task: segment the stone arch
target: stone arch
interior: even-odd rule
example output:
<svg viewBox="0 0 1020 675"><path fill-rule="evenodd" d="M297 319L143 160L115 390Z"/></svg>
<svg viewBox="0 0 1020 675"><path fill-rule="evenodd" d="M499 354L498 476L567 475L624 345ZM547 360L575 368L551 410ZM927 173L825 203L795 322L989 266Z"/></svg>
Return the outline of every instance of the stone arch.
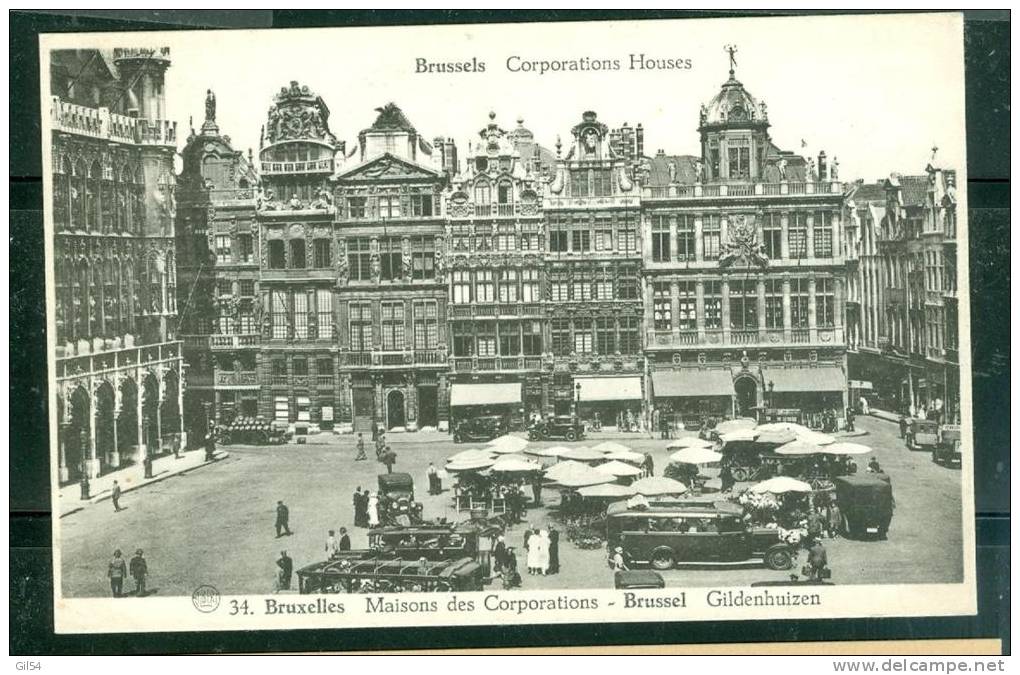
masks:
<svg viewBox="0 0 1020 675"><path fill-rule="evenodd" d="M91 414L92 402L86 387L78 385L69 392L66 403L68 420L65 430L64 443L64 458L70 480L79 480L87 470L87 461L90 456L91 434Z"/></svg>
<svg viewBox="0 0 1020 675"><path fill-rule="evenodd" d="M142 436L139 443L147 449L149 455L158 453L160 446L159 438L161 434L159 409L160 381L156 373L152 371L146 371L143 376L138 394L141 398L141 409L142 413L141 426Z"/></svg>
<svg viewBox="0 0 1020 675"><path fill-rule="evenodd" d="M86 190L86 222L88 231L97 231L102 229L101 206L101 187L102 169L99 161L96 157L89 166Z"/></svg>
<svg viewBox="0 0 1020 675"><path fill-rule="evenodd" d="M118 451L122 460L134 456L134 446L139 445L138 432L138 390L136 380L131 377L124 377L119 381L117 392L118 396L117 437Z"/></svg>
<svg viewBox="0 0 1020 675"><path fill-rule="evenodd" d="M743 373L734 378L735 411L738 416L751 417L754 413L753 408L761 404L759 381L752 375L748 373Z"/></svg>
<svg viewBox="0 0 1020 675"><path fill-rule="evenodd" d="M115 467L119 464L117 456L116 401L115 387L109 382L103 379L94 390L95 420L95 428L96 457L102 458L107 465Z"/></svg>
<svg viewBox="0 0 1020 675"><path fill-rule="evenodd" d="M398 427L405 427L407 422L406 409L406 398L402 389L398 388L390 389L386 394L386 428L391 429Z"/></svg>
<svg viewBox="0 0 1020 675"><path fill-rule="evenodd" d="M72 334L73 338L79 340L88 338L90 333L89 327L90 291L91 284L89 262L86 258L82 257L75 262L71 283L71 294Z"/></svg>
<svg viewBox="0 0 1020 675"><path fill-rule="evenodd" d="M164 436L179 432L181 428L181 414L179 397L180 379L176 369L170 368L164 374L162 380L163 399L160 404L161 418L161 429Z"/></svg>

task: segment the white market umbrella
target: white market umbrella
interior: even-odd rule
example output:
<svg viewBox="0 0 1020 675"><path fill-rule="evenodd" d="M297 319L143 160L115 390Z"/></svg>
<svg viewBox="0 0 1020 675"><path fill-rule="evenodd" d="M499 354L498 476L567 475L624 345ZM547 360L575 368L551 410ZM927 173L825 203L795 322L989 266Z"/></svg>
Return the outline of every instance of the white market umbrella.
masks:
<svg viewBox="0 0 1020 675"><path fill-rule="evenodd" d="M840 441L820 448L823 453L837 455L861 455L870 453L873 450L867 446L857 443Z"/></svg>
<svg viewBox="0 0 1020 675"><path fill-rule="evenodd" d="M645 459L644 455L640 453L628 450L629 451L624 451L612 452L605 455L606 460L625 462L635 464L642 464Z"/></svg>
<svg viewBox="0 0 1020 675"><path fill-rule="evenodd" d="M620 452L631 452L629 447L614 441L605 441L592 447L591 449L601 452L604 454L610 454Z"/></svg>
<svg viewBox="0 0 1020 675"><path fill-rule="evenodd" d="M678 449L691 447L712 448L715 444L713 441L700 438L696 436L690 436L671 440L666 447L668 449Z"/></svg>
<svg viewBox="0 0 1020 675"><path fill-rule="evenodd" d="M776 448L774 452L779 455L796 456L802 456L818 454L822 452L821 446L798 438L798 439L785 444Z"/></svg>
<svg viewBox="0 0 1020 675"><path fill-rule="evenodd" d="M578 467L591 468L581 462L571 461L562 461L546 469L544 474L546 478L552 481L556 481L561 476L566 475Z"/></svg>
<svg viewBox="0 0 1020 675"><path fill-rule="evenodd" d="M503 456L492 465L491 470L494 473L528 473L541 471L542 467L539 463L530 460L514 458L508 459L504 458L510 456Z"/></svg>
<svg viewBox="0 0 1020 675"><path fill-rule="evenodd" d="M684 493L688 490L687 486L680 482L663 476L653 476L642 478L631 485L636 494L645 496L666 495L676 495Z"/></svg>
<svg viewBox="0 0 1020 675"><path fill-rule="evenodd" d="M615 476L604 473L582 464L579 468L572 468L556 478L555 482L564 487L574 487L576 488L612 482L616 480Z"/></svg>
<svg viewBox="0 0 1020 675"><path fill-rule="evenodd" d="M737 419L727 420L720 422L716 425L715 430L720 436L727 433L740 430L749 430L757 427L757 422L750 418L735 418Z"/></svg>
<svg viewBox="0 0 1020 675"><path fill-rule="evenodd" d="M796 434L809 431L811 430L807 427L798 423L788 422L774 422L761 424L756 427L756 431L787 431Z"/></svg>
<svg viewBox="0 0 1020 675"><path fill-rule="evenodd" d="M739 429L720 434L720 440L724 443L743 441L754 441L757 435L757 434L751 427L746 429Z"/></svg>
<svg viewBox="0 0 1020 675"><path fill-rule="evenodd" d="M555 447L543 448L529 448L525 450L525 454L543 457L560 458L565 453L569 452L572 449L561 446L553 446Z"/></svg>
<svg viewBox="0 0 1020 675"><path fill-rule="evenodd" d="M497 454L508 454L518 452L527 447L528 443L527 439L511 435L504 435L490 441L487 447Z"/></svg>
<svg viewBox="0 0 1020 675"><path fill-rule="evenodd" d="M762 431L760 427L753 430L756 433L755 442L763 444L783 445L799 438L793 431L787 430L766 430Z"/></svg>
<svg viewBox="0 0 1020 675"><path fill-rule="evenodd" d="M630 464L614 460L594 467L596 470L617 477L630 477L642 474L643 470Z"/></svg>
<svg viewBox="0 0 1020 675"><path fill-rule="evenodd" d="M668 457L671 461L680 463L698 465L716 463L722 460L722 454L706 448L685 448L673 453Z"/></svg>
<svg viewBox="0 0 1020 675"><path fill-rule="evenodd" d="M448 457L447 461L451 463L455 463L482 460L493 460L493 455L489 450L471 449L466 449Z"/></svg>
<svg viewBox="0 0 1020 675"><path fill-rule="evenodd" d="M794 492L807 493L812 492L812 488L808 483L786 476L778 476L759 483L749 488L750 491L756 493L764 493L781 494L789 492Z"/></svg>
<svg viewBox="0 0 1020 675"><path fill-rule="evenodd" d="M796 434L799 440L803 440L820 446L823 445L828 445L835 442L835 438L827 434L810 430L807 430Z"/></svg>
<svg viewBox="0 0 1020 675"><path fill-rule="evenodd" d="M448 472L464 472L479 471L492 467L495 461L491 459L487 460L479 459L477 460L468 460L447 464L444 469Z"/></svg>
<svg viewBox="0 0 1020 675"><path fill-rule="evenodd" d="M604 459L605 453L583 446L570 449L560 455L563 459L579 461L581 462L596 461Z"/></svg>
<svg viewBox="0 0 1020 675"><path fill-rule="evenodd" d="M586 498L624 498L633 496L635 493L632 486L626 486L613 483L607 483L605 484L595 485L578 488L577 493Z"/></svg>

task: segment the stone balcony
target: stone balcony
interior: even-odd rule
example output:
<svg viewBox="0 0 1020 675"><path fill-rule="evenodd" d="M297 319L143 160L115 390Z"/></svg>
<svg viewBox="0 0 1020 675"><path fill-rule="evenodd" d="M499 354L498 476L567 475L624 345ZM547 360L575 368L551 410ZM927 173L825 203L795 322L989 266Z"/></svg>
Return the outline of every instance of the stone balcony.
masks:
<svg viewBox="0 0 1020 675"><path fill-rule="evenodd" d="M414 366L422 366L445 367L447 363L447 355L445 350L437 349L433 350L372 351L352 351L340 353L340 366L358 368L402 368Z"/></svg>
<svg viewBox="0 0 1020 675"><path fill-rule="evenodd" d="M257 387L260 385L257 373L254 371L217 371L214 378L214 382L217 387L232 388L248 388Z"/></svg>
<svg viewBox="0 0 1020 675"><path fill-rule="evenodd" d="M332 173L334 169L334 163L332 158L315 160L286 162L265 161L261 162L261 173L264 175L275 175L301 173Z"/></svg>
<svg viewBox="0 0 1020 675"><path fill-rule="evenodd" d="M813 346L840 346L844 344L844 333L842 327L829 327L808 329L754 329L750 330L720 329L661 331L651 330L646 332L646 350L676 350L696 348L712 348L731 347L740 349L749 348L775 348Z"/></svg>
<svg viewBox="0 0 1020 675"><path fill-rule="evenodd" d="M61 352L67 356L56 355L56 375L58 379L91 373L99 374L127 368L158 364L159 363L171 364L180 359L182 352L182 343L178 341L161 343L113 348L104 351L84 352L80 350L74 355L67 351Z"/></svg>
<svg viewBox="0 0 1020 675"><path fill-rule="evenodd" d="M209 336L209 347L214 351L259 348L261 337L259 333L250 333L248 334L237 334L215 335Z"/></svg>
<svg viewBox="0 0 1020 675"><path fill-rule="evenodd" d="M513 317L540 317L543 313L542 305L536 301L531 303L495 303L454 304L448 305L448 314L450 319L491 319Z"/></svg>
<svg viewBox="0 0 1020 675"><path fill-rule="evenodd" d="M51 97L50 118L52 130L100 139L132 144L176 146L176 122L165 120L149 120L117 114L104 107L94 108L71 103L55 96Z"/></svg>
<svg viewBox="0 0 1020 675"><path fill-rule="evenodd" d="M820 182L741 183L729 184L675 184L663 186L648 186L641 189L642 200L689 200L711 198L746 198L787 196L840 195L843 191L842 183L835 181Z"/></svg>
<svg viewBox="0 0 1020 675"><path fill-rule="evenodd" d="M551 361L546 360L541 356L536 355L532 356L503 356L481 357L451 357L450 362L451 371L455 373L476 372L505 372L540 371L551 365Z"/></svg>

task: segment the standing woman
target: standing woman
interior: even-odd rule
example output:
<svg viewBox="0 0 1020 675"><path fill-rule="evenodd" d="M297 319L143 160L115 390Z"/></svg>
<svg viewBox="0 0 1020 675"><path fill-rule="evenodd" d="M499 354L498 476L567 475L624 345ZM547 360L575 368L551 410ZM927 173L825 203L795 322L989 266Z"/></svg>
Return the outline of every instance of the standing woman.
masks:
<svg viewBox="0 0 1020 675"><path fill-rule="evenodd" d="M369 496L367 507L368 524L369 528L379 526L378 494L373 492Z"/></svg>

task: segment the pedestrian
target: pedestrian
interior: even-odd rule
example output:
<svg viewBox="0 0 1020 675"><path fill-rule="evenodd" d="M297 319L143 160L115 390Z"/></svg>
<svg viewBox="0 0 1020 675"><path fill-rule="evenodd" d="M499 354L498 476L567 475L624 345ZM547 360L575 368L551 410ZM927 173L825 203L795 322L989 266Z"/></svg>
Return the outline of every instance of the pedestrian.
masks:
<svg viewBox="0 0 1020 675"><path fill-rule="evenodd" d="M644 459L642 463L642 469L644 469L646 477L650 477L654 475L654 461L650 453L646 452L644 454Z"/></svg>
<svg viewBox="0 0 1020 675"><path fill-rule="evenodd" d="M116 479L113 481L112 492L112 502L116 513L123 509L119 504L122 492L121 487Z"/></svg>
<svg viewBox="0 0 1020 675"><path fill-rule="evenodd" d="M825 525L824 519L816 508L812 508L811 512L807 518L807 539L808 545L821 539Z"/></svg>
<svg viewBox="0 0 1020 675"><path fill-rule="evenodd" d="M882 473L882 469L876 457L872 456L867 466L867 471L870 473Z"/></svg>
<svg viewBox="0 0 1020 675"><path fill-rule="evenodd" d="M377 422L373 419L371 429L371 439L374 443L378 440L379 434L379 428Z"/></svg>
<svg viewBox="0 0 1020 675"><path fill-rule="evenodd" d="M147 561L143 558L143 549L137 549L135 555L131 560L129 564L129 571L135 582L135 593L136 597L145 597L146 593Z"/></svg>
<svg viewBox="0 0 1020 675"><path fill-rule="evenodd" d="M289 510L283 501L278 501L276 509L276 519L275 523L276 531L276 538L283 536L283 532L290 536L292 533L289 527Z"/></svg>
<svg viewBox="0 0 1020 675"><path fill-rule="evenodd" d="M209 462L213 460L216 446L215 445L215 438L212 432L206 433L205 442L205 461Z"/></svg>
<svg viewBox="0 0 1020 675"><path fill-rule="evenodd" d="M808 554L809 579L812 581L820 581L828 575L823 574L827 566L827 554L825 548L820 540L816 539L810 547Z"/></svg>
<svg viewBox="0 0 1020 675"><path fill-rule="evenodd" d="M381 456L385 448L385 440L384 435L381 431L376 435L375 442L375 452L378 460Z"/></svg>
<svg viewBox="0 0 1020 675"><path fill-rule="evenodd" d="M288 555L286 550L280 551L280 557L276 563L278 567L278 590L290 590L293 570L293 561Z"/></svg>
<svg viewBox="0 0 1020 675"><path fill-rule="evenodd" d="M842 515L838 505L838 501L834 495L829 498L827 509L827 514L829 537L834 538L839 535L842 524Z"/></svg>
<svg viewBox="0 0 1020 675"><path fill-rule="evenodd" d="M340 537L339 541L337 545L337 551L340 552L351 551L351 541L347 531L345 527L340 527Z"/></svg>
<svg viewBox="0 0 1020 675"><path fill-rule="evenodd" d="M392 451L388 445L385 447L385 451L380 458L382 462L383 462L387 469L387 473L392 473L392 468L395 463L396 459L396 454Z"/></svg>
<svg viewBox="0 0 1020 675"><path fill-rule="evenodd" d="M507 548L504 537L501 533L498 537L492 552L492 558L494 565L494 571L498 573L502 572L507 553Z"/></svg>
<svg viewBox="0 0 1020 675"><path fill-rule="evenodd" d="M866 416L870 414L870 406L868 401L864 395L862 395L859 400L860 410L861 414Z"/></svg>
<svg viewBox="0 0 1020 675"><path fill-rule="evenodd" d="M901 439L906 438L908 426L908 418L900 415L899 422L899 430Z"/></svg>
<svg viewBox="0 0 1020 675"><path fill-rule="evenodd" d="M122 591L124 578L127 574L127 568L120 549L116 549L113 554L113 558L110 562L108 568L108 577L110 581L111 589L113 597L117 598L122 597Z"/></svg>
<svg viewBox="0 0 1020 675"><path fill-rule="evenodd" d="M503 584L504 589L518 588L521 584L521 578L518 571L517 564L517 559L514 547L507 547L503 566L502 570Z"/></svg>
<svg viewBox="0 0 1020 675"><path fill-rule="evenodd" d="M855 430L854 424L855 420L855 413L852 406L848 406L846 410L846 431L850 432L854 432Z"/></svg>
<svg viewBox="0 0 1020 675"><path fill-rule="evenodd" d="M542 562L544 555L542 537L540 533L532 533L528 542L527 565L529 574L534 575L542 573Z"/></svg>
<svg viewBox="0 0 1020 675"><path fill-rule="evenodd" d="M609 565L612 570L617 571L625 571L629 569L626 564L623 552L623 548L620 546L616 546L609 558Z"/></svg>
<svg viewBox="0 0 1020 675"><path fill-rule="evenodd" d="M325 550L327 561L332 559L338 554L338 544L334 530L329 530L325 545Z"/></svg>
<svg viewBox="0 0 1020 675"><path fill-rule="evenodd" d="M370 528L378 526L380 522L379 515L379 499L377 493L370 493L367 502L367 523Z"/></svg>
<svg viewBox="0 0 1020 675"><path fill-rule="evenodd" d="M531 481L531 486L534 505L539 507L542 503L542 475L537 471L532 474Z"/></svg>
<svg viewBox="0 0 1020 675"><path fill-rule="evenodd" d="M440 493L437 487L438 479L438 471L432 462L430 462L427 469L427 481L430 495L436 495Z"/></svg>
<svg viewBox="0 0 1020 675"><path fill-rule="evenodd" d="M551 525L548 531L549 543L549 574L558 574L560 568L559 561L559 532Z"/></svg>
<svg viewBox="0 0 1020 675"><path fill-rule="evenodd" d="M363 527L363 512L361 502L361 487L358 486L352 496L352 501L354 512L354 523L355 527Z"/></svg>
<svg viewBox="0 0 1020 675"><path fill-rule="evenodd" d="M367 456L365 450L365 442L363 437L363 433L359 432L356 446L357 450L355 461L367 460Z"/></svg>

